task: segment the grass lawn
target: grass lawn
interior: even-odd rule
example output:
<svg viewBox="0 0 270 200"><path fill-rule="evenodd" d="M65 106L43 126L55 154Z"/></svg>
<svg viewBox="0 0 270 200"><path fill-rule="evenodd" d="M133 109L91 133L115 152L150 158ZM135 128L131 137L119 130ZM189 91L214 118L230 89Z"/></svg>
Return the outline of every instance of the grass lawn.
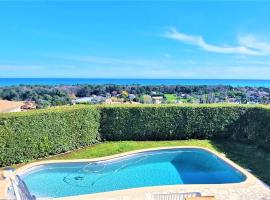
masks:
<svg viewBox="0 0 270 200"><path fill-rule="evenodd" d="M205 147L218 152L226 154L227 157L241 166L248 169L252 170L252 173L268 184L270 184L270 152L259 148L253 145L244 144L240 144L232 141L220 140L213 141L207 140L179 140L177 141L139 141L141 142L134 141L106 142L98 144L78 150L73 151L68 153L55 156L45 159L49 160L58 159L70 160L68 159L83 159L101 157L135 150L142 149L158 147L181 146L190 146ZM22 165L15 165L18 167Z"/></svg>
<svg viewBox="0 0 270 200"><path fill-rule="evenodd" d="M57 156L52 157L49 159L76 159L80 158L82 159L89 158L93 158L107 156L111 155L130 151L135 150L151 148L159 147L180 146L194 146L205 147L214 150L216 150L209 140L181 140L177 141L129 141L111 142L107 142L98 144L82 149L78 150L68 153Z"/></svg>
<svg viewBox="0 0 270 200"><path fill-rule="evenodd" d="M178 98L176 94L165 94L164 96L166 97L167 101L172 102L177 100Z"/></svg>

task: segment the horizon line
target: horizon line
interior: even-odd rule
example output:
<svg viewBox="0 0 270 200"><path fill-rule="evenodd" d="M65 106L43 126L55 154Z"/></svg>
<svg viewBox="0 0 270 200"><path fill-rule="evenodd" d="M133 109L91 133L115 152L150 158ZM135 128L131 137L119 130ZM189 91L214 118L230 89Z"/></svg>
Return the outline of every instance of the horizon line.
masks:
<svg viewBox="0 0 270 200"><path fill-rule="evenodd" d="M111 78L105 77L100 78L86 77L0 77L0 79L107 79L124 80L251 80L270 81L270 79L265 79L247 78Z"/></svg>

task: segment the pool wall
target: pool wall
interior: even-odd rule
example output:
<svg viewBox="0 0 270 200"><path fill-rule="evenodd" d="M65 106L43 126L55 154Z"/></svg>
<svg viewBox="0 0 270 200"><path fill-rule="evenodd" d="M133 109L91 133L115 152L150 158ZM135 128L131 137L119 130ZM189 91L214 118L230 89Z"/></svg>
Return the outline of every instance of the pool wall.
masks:
<svg viewBox="0 0 270 200"><path fill-rule="evenodd" d="M132 151L115 155L97 158L91 159L62 160L55 160L41 161L28 164L16 170L14 173L20 175L25 174L40 165L55 163L72 163L85 162L100 161L104 161L109 160L115 158L119 158L123 156L131 155L137 153L155 150L173 149L190 148L197 149L201 149L209 152L217 156L231 166L242 173L246 178L243 182L237 183L213 184L187 184L156 186L135 188L105 192L90 194L74 196L63 197L59 198L53 198L58 200L85 199L100 199L100 198L104 199L114 197L119 197L127 195L132 195L137 196L142 195L146 193L168 191L187 189L194 189L195 193L198 189L205 188L218 189L232 187L230 188L244 187L248 187L256 183L258 179L246 170L236 164L227 158L223 154L219 154L214 151L210 150L206 148L190 146L177 146L173 147L152 148L140 150Z"/></svg>

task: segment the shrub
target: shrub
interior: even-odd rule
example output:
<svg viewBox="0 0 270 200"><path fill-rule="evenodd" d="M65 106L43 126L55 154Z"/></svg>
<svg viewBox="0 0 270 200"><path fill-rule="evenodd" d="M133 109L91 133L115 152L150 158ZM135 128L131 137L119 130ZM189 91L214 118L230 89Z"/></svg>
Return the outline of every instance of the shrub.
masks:
<svg viewBox="0 0 270 200"><path fill-rule="evenodd" d="M259 146L264 148L270 150L270 111L269 107L250 107L241 117L241 118L231 125L231 128L229 133L228 133L233 139L244 142L250 142L258 145Z"/></svg>
<svg viewBox="0 0 270 200"><path fill-rule="evenodd" d="M238 120L241 115L247 109L244 107L220 106L194 106L190 105L186 106L177 106L173 105L161 106L151 105L153 106L124 106L102 107L101 118L101 130L102 138L106 140L162 140L189 139L193 138L202 139L218 137L227 132L227 129L230 124Z"/></svg>
<svg viewBox="0 0 270 200"><path fill-rule="evenodd" d="M162 140L195 139L230 138L243 142L251 142L270 151L270 107L264 106L222 105L210 104L212 105L141 105L85 106L62 107L55 109L40 110L18 113L0 114L0 166L23 162L52 155L57 154L95 143L101 140L115 141L128 140Z"/></svg>
<svg viewBox="0 0 270 200"><path fill-rule="evenodd" d="M33 111L17 113L4 114L0 115L0 166L23 162L30 160L64 152L83 146L86 146L95 143L99 140L99 131L98 133L100 117L99 110L95 107L90 106L86 107L80 107L53 109Z"/></svg>
<svg viewBox="0 0 270 200"><path fill-rule="evenodd" d="M103 140L165 140L190 139L232 138L240 141L253 142L265 148L270 149L269 143L270 139L270 111L269 107L263 106L223 105L212 104L210 105L166 105L136 106L109 106L101 107L101 135Z"/></svg>

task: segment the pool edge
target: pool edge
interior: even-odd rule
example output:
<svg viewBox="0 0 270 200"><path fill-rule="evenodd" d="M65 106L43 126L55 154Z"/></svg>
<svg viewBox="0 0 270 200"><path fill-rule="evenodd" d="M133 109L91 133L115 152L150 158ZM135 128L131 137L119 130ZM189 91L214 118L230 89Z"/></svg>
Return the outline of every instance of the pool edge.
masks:
<svg viewBox="0 0 270 200"><path fill-rule="evenodd" d="M59 200L64 200L79 199L81 200L86 199L105 198L111 196L111 195L116 196L123 196L128 194L132 194L136 195L139 193L157 192L164 191L176 190L187 189L193 189L195 190L201 188L209 188L213 189L217 188L219 189L231 187L235 188L240 187L242 188L250 186L256 183L257 178L249 172L240 166L229 159L223 154L216 152L213 150L204 147L188 146L173 146L171 147L166 147L150 148L126 152L103 157L87 159L60 160L49 160L33 162L21 167L14 171L14 174L20 175L26 172L32 168L40 165L54 163L68 163L83 162L104 161L125 156L131 155L137 153L145 152L154 150L175 149L186 148L201 149L211 153L215 155L234 168L240 171L243 175L247 176L245 180L239 183L212 184L187 184L156 186L152 186L126 189L113 191L96 193L92 194L88 194L73 196L53 198Z"/></svg>

